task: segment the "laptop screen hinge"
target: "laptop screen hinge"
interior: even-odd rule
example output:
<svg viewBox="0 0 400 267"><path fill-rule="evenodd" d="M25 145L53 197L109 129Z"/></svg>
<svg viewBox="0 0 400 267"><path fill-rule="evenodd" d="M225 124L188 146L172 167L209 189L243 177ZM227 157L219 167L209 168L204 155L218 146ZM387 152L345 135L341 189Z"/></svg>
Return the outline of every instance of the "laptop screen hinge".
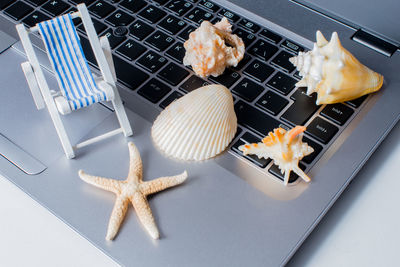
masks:
<svg viewBox="0 0 400 267"><path fill-rule="evenodd" d="M390 57L395 53L398 48L398 47L371 34L366 32L361 29L360 29L352 36L352 40L353 40L370 48L386 56Z"/></svg>

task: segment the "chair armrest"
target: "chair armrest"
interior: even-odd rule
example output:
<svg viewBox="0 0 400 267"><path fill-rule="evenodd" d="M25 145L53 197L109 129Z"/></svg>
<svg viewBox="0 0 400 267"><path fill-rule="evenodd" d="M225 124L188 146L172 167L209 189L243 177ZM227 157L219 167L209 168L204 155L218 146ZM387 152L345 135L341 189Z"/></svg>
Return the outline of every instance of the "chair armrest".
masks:
<svg viewBox="0 0 400 267"><path fill-rule="evenodd" d="M31 64L27 61L22 63L21 66L26 78L27 82L32 94L35 103L38 110L39 110L45 107L45 105L44 100L40 91L39 86L37 82L36 77L33 71Z"/></svg>
<svg viewBox="0 0 400 267"><path fill-rule="evenodd" d="M102 36L101 38L100 36L100 44L104 54L109 66L111 72L115 83L117 80L114 65L112 57L111 49L108 38L106 36Z"/></svg>

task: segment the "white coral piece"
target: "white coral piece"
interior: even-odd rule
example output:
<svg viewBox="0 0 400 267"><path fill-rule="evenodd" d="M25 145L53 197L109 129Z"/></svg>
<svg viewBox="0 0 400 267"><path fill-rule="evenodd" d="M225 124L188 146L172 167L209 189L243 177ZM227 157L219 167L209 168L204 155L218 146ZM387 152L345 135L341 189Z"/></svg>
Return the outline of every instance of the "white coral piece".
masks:
<svg viewBox="0 0 400 267"><path fill-rule="evenodd" d="M239 147L244 155L253 154L257 155L260 158L271 158L284 175L284 184L287 185L291 171L295 172L298 175L305 181L308 182L311 180L298 166L300 160L314 151L307 143L302 142L303 132L307 129L303 126L297 126L289 131L282 128L278 128L268 134L268 136L263 139L261 143L246 144Z"/></svg>

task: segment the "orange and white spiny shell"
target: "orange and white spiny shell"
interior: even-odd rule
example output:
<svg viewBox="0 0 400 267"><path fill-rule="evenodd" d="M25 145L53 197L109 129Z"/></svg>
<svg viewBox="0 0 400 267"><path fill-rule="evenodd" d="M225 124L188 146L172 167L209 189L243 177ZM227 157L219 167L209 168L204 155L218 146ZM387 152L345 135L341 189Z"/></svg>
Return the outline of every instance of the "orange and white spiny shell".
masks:
<svg viewBox="0 0 400 267"><path fill-rule="evenodd" d="M201 77L205 77L210 75L217 76L223 73L226 67L232 66L236 66L243 57L245 50L244 44L241 38L236 35L231 33L231 25L228 20L224 17L221 21L213 25L208 21L203 21L198 29L191 33L190 32L189 38L184 44L186 51L183 61L184 65L191 65L196 74ZM226 45L227 42L230 45Z"/></svg>
<svg viewBox="0 0 400 267"><path fill-rule="evenodd" d="M297 87L307 87L307 95L317 91L317 104L329 104L342 102L352 100L380 89L383 83L383 76L371 70L362 64L348 51L342 46L336 32L333 33L330 42L326 40L320 31L317 31L316 36L317 41L314 45L313 50L304 53L300 52L298 56L290 58L290 62L295 65L303 79L296 84Z"/></svg>
<svg viewBox="0 0 400 267"><path fill-rule="evenodd" d="M278 128L271 132L263 139L261 143L246 144L239 147L244 155L250 154L254 154L261 158L271 158L285 176L284 177L284 184L287 185L289 180L290 172L293 171L305 181L309 183L310 179L298 166L300 160L314 151L307 143L302 142L303 133L307 128L303 126L297 126L288 131L282 128Z"/></svg>
<svg viewBox="0 0 400 267"><path fill-rule="evenodd" d="M237 119L234 111L233 100L231 93L226 87L219 85L208 85L195 90L171 103L156 119L152 127L151 133L154 142L158 148L171 157L183 160L204 160L215 156L224 151L235 135L237 128Z"/></svg>

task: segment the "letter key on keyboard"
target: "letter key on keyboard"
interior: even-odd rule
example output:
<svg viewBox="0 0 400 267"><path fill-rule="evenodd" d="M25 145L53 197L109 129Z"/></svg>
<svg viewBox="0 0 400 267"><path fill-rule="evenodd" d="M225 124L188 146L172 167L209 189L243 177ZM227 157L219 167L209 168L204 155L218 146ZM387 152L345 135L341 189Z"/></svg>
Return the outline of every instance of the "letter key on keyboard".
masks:
<svg viewBox="0 0 400 267"><path fill-rule="evenodd" d="M306 95L305 88L298 88L295 92L291 97L295 102L284 112L281 118L286 121L294 125L304 125L312 115L316 112L319 107L315 104L316 98L316 93L311 96Z"/></svg>
<svg viewBox="0 0 400 267"><path fill-rule="evenodd" d="M263 136L267 135L267 133L271 131L275 128L279 128L280 122L266 114L240 100L235 104L235 110L237 117L238 123L254 131Z"/></svg>

